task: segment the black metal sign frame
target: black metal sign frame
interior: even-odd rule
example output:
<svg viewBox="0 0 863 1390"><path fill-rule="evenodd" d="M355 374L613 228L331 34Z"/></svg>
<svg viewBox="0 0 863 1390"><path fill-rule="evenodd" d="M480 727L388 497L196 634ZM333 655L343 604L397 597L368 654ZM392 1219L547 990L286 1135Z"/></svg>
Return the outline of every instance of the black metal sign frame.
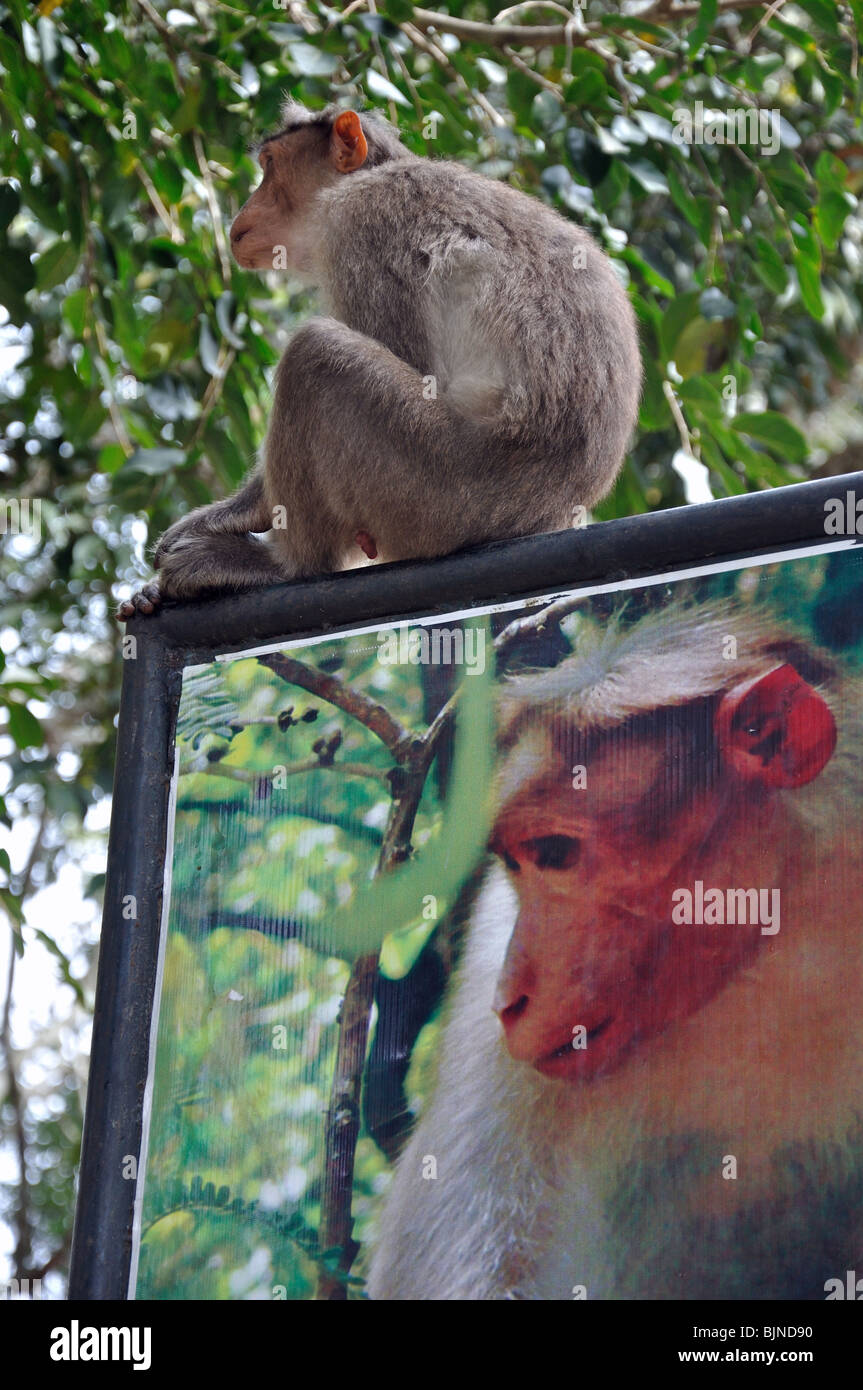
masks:
<svg viewBox="0 0 863 1390"><path fill-rule="evenodd" d="M114 1300L127 1298L135 1195L129 1160L140 1155L159 944L175 725L183 668L228 652L353 628L378 621L389 623L484 605L513 602L559 591L622 583L717 562L760 558L788 548L863 537L863 472L548 535L494 544L435 561L402 563L164 609L156 615L131 621L126 632L137 640L124 672L93 1039L69 1291L69 1299ZM123 906L136 903L131 921Z"/></svg>

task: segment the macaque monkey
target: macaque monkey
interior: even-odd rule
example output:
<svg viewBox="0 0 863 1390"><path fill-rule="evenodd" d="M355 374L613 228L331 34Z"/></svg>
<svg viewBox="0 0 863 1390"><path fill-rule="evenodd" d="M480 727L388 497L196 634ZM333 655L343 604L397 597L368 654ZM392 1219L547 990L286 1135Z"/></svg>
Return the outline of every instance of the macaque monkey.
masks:
<svg viewBox="0 0 863 1390"><path fill-rule="evenodd" d="M863 1270L863 1008L863 682L841 672L838 662L760 611L683 604L632 625L595 629L557 669L513 678L502 690L499 806L491 845L501 859L483 888L439 1041L437 1086L398 1165L380 1217L367 1287L373 1299L823 1299L848 1270Z"/></svg>
<svg viewBox="0 0 863 1390"><path fill-rule="evenodd" d="M263 180L233 222L230 245L240 266L255 270L290 269L320 287L328 316L312 319L296 332L278 367L271 418L261 461L235 497L196 510L169 527L154 553L159 579L119 606L119 617L151 612L162 597L185 599L223 589L236 591L380 560L438 556L473 543L570 527L613 487L634 425L642 376L634 313L609 260L588 234L534 198L454 164L412 156L383 120L331 108L317 114L289 102L283 128L259 146Z"/></svg>

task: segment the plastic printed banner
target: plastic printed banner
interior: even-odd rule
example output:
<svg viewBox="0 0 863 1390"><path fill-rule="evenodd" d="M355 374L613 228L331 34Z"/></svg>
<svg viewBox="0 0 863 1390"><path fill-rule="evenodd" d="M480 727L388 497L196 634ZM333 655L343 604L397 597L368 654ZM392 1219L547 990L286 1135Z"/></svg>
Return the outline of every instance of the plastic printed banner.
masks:
<svg viewBox="0 0 863 1390"><path fill-rule="evenodd" d="M130 1294L145 1299L614 1299L839 1299L855 1265L863 1180L861 1026L863 987L863 550L842 543L510 605L232 655L184 670Z"/></svg>

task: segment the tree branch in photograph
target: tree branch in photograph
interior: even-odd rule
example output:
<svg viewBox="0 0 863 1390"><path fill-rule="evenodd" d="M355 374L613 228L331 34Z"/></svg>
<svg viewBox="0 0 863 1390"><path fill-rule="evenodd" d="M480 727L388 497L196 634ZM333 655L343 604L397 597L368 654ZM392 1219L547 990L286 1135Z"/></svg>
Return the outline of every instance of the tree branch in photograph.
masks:
<svg viewBox="0 0 863 1390"><path fill-rule="evenodd" d="M259 662L273 671L288 683L302 688L339 708L362 724L386 746L397 762L404 763L410 759L416 736L397 721L380 703L353 689L336 677L308 666L294 658L280 653L259 656Z"/></svg>

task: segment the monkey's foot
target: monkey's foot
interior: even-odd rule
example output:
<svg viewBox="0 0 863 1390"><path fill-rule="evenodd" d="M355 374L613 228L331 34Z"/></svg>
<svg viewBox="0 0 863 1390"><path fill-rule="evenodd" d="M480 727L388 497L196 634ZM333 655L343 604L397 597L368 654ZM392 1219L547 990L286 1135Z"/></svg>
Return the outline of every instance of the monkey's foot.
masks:
<svg viewBox="0 0 863 1390"><path fill-rule="evenodd" d="M158 584L155 580L145 585L128 599L121 602L116 611L116 616L119 621L124 621L137 615L151 615L159 605L161 600L161 595Z"/></svg>

